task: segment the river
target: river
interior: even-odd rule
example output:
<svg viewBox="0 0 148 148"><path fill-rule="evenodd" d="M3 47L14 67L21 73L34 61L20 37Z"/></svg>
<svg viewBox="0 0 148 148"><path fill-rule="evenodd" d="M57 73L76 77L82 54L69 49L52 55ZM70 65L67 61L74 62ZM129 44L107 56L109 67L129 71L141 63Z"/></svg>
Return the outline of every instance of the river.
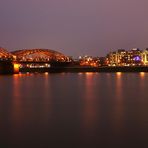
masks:
<svg viewBox="0 0 148 148"><path fill-rule="evenodd" d="M76 148L108 148L114 147L121 148L133 148L137 147L141 148L148 147L148 73L121 73L56 73L52 74L48 73L40 74L20 74L0 76L0 137L1 135L0 144L1 148L9 147L30 148Z"/></svg>

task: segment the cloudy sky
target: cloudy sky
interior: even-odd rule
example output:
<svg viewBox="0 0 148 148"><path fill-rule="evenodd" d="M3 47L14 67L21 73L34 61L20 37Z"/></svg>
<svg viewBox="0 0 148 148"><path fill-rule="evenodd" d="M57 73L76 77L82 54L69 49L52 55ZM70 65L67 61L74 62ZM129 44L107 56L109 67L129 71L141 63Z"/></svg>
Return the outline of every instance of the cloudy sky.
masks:
<svg viewBox="0 0 148 148"><path fill-rule="evenodd" d="M56 50L61 52L67 55L72 55L76 56L85 54L90 55L104 56L108 51L113 50L120 48L130 49L131 48L138 47L142 49L148 47L148 0L0 0L0 46L12 50L26 48L46 48Z"/></svg>

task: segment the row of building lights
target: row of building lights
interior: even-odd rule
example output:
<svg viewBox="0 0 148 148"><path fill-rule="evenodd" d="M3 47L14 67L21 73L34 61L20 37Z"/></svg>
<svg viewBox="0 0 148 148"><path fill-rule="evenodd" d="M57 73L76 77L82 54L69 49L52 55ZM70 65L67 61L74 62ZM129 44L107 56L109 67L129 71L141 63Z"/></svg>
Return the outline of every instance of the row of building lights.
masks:
<svg viewBox="0 0 148 148"><path fill-rule="evenodd" d="M109 67L110 66L141 66L148 65L148 49L143 50L137 49L139 48L136 48L132 49L128 51L124 50L125 49L120 49L114 52L110 52L106 57L106 59Z"/></svg>
<svg viewBox="0 0 148 148"><path fill-rule="evenodd" d="M144 50L141 50L137 48L133 48L133 49L127 51L123 49L118 49L117 51L111 52L106 55L106 57L97 57L87 56L79 57L78 61L81 67L82 66L89 66L93 67L106 66L148 66L148 48ZM6 51L2 49L0 49L0 60L7 60L9 59L17 62L18 61L36 61L34 62L41 61L46 62L51 60L51 56L50 58L45 56L45 57L40 56L34 57L27 57L29 56L19 58L15 56L9 55L9 53L7 53L7 57L4 53L6 53ZM55 61L60 62L70 62L74 61L73 59L69 57L70 58L62 57L59 57L55 58ZM37 66L38 67L41 65L29 65L29 67L33 68Z"/></svg>
<svg viewBox="0 0 148 148"><path fill-rule="evenodd" d="M94 57L96 58L89 56L79 57L79 62L81 66L90 66L94 67L105 66L147 66L148 64L148 49L142 50L141 50L137 48L133 48L133 49L127 51L123 49L118 49L117 51L111 52L106 55L106 57Z"/></svg>

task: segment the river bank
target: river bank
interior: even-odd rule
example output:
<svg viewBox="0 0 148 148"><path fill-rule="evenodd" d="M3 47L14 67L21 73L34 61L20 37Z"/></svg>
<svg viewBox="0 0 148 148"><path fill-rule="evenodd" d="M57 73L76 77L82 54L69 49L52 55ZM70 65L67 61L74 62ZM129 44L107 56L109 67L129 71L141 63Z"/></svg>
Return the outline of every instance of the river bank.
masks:
<svg viewBox="0 0 148 148"><path fill-rule="evenodd" d="M42 72L40 73L45 72L53 73L68 72L72 73L75 72L148 72L148 67L144 66L136 66L132 67L59 67L43 68L22 68L21 67L20 72L26 73L24 72Z"/></svg>

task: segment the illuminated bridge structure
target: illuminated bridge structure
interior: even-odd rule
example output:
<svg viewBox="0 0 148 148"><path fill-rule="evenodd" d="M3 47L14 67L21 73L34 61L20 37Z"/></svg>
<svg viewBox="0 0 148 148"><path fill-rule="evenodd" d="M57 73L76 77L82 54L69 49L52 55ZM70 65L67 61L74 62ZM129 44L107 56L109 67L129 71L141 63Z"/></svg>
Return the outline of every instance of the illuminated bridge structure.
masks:
<svg viewBox="0 0 148 148"><path fill-rule="evenodd" d="M64 62L69 61L69 58L61 53L53 50L47 49L25 49L23 50L19 50L11 52L11 54L13 54L17 62L49 62L53 61L60 62Z"/></svg>
<svg viewBox="0 0 148 148"><path fill-rule="evenodd" d="M59 52L53 50L47 49L26 49L22 50L19 50L11 52L11 53L13 56L14 60L13 62L15 63L14 66L16 70L14 71L22 71L20 70L29 71L40 71L41 69L47 71L52 67L60 67L65 65L69 63L70 62L70 58Z"/></svg>
<svg viewBox="0 0 148 148"><path fill-rule="evenodd" d="M0 47L0 60L6 60L14 58L13 57L13 55L5 49Z"/></svg>
<svg viewBox="0 0 148 148"><path fill-rule="evenodd" d="M7 67L9 66L14 72L15 73L21 72L22 68L25 71L43 71L47 71L52 67L61 67L66 65L70 63L71 61L71 59L63 54L59 52L53 50L47 49L29 49L17 50L12 52L8 52L6 49L2 48L0 48L0 69L8 69Z"/></svg>

